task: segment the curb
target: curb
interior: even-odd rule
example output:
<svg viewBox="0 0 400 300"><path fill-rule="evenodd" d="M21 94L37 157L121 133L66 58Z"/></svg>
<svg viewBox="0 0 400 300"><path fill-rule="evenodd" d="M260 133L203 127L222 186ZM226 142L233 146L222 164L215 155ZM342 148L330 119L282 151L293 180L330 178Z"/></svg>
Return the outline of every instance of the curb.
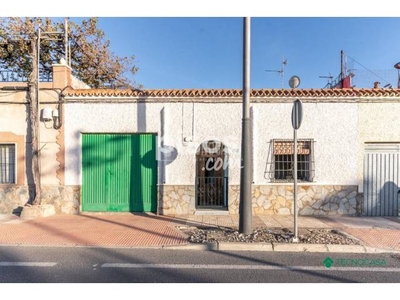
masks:
<svg viewBox="0 0 400 300"><path fill-rule="evenodd" d="M191 250L214 251L253 251L276 252L292 252L315 253L365 253L369 254L392 253L400 253L400 250L388 249L384 249L358 245L346 245L324 244L287 244L283 243L279 244L265 243L246 243L224 242L218 242L214 243L191 244L176 246L163 246L162 249L179 250Z"/></svg>
<svg viewBox="0 0 400 300"><path fill-rule="evenodd" d="M251 244L245 243L225 242L219 242L218 245L218 250L221 251L274 251L274 246L270 243L259 243Z"/></svg>
<svg viewBox="0 0 400 300"><path fill-rule="evenodd" d="M171 250L193 250L212 251L216 251L220 250L217 248L219 248L217 243L205 243L201 244L191 244L171 246L167 245L162 247L162 249Z"/></svg>
<svg viewBox="0 0 400 300"><path fill-rule="evenodd" d="M80 245L39 245L17 244L0 244L0 247L36 247L85 248L130 249L147 249L170 250L184 250L207 251L250 251L273 252L291 252L314 253L356 253L379 254L387 253L392 254L400 254L400 250L376 248L367 246L357 245L345 245L311 244L290 244L281 243L277 244L267 243L258 243L222 242L217 242L213 243L192 244L176 245L143 246L122 246Z"/></svg>

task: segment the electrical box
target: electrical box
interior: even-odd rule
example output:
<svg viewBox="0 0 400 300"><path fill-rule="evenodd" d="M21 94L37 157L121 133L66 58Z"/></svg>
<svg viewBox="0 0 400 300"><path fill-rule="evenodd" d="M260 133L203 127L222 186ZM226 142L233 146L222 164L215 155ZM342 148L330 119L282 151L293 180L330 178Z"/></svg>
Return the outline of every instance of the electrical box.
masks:
<svg viewBox="0 0 400 300"><path fill-rule="evenodd" d="M51 121L52 119L52 109L48 107L42 109L42 120L45 122Z"/></svg>

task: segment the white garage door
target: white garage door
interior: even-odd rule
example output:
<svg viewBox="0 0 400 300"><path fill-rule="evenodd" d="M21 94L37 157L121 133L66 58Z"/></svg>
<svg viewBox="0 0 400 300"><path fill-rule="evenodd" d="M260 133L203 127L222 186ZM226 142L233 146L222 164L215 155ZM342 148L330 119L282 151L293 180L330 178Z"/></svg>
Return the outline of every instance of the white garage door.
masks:
<svg viewBox="0 0 400 300"><path fill-rule="evenodd" d="M365 144L364 167L364 205L363 209L364 215L371 216L399 216L400 182L400 144L394 143L370 143Z"/></svg>

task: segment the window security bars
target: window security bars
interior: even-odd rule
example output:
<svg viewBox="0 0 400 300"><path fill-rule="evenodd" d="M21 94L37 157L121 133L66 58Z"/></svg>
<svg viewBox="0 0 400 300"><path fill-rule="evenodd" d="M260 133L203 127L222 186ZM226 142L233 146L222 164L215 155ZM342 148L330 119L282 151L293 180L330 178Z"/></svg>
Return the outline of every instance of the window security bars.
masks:
<svg viewBox="0 0 400 300"><path fill-rule="evenodd" d="M0 184L6 184L15 183L15 149L15 145L11 144L0 144Z"/></svg>
<svg viewBox="0 0 400 300"><path fill-rule="evenodd" d="M271 146L268 164L268 175L271 182L293 182L294 158L293 154L294 152L294 144L293 140L273 139L271 142ZM297 151L297 177L299 181L308 182L313 181L315 172L314 151L314 141L311 139L298 140Z"/></svg>

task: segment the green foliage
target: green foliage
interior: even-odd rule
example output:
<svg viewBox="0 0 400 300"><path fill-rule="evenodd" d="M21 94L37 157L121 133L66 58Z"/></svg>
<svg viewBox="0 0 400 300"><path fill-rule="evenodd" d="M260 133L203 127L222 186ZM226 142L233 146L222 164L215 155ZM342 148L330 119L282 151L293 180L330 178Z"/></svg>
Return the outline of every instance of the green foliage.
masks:
<svg viewBox="0 0 400 300"><path fill-rule="evenodd" d="M97 18L90 18L79 24L68 21L68 34L70 45L71 67L74 75L93 88L105 87L122 88L132 88L136 85L128 76L136 73L138 69L134 64L134 56L120 57L110 51L110 41L106 39L104 31L97 28L98 22ZM61 58L65 58L64 29L64 23L55 22L49 18L0 18L0 68L12 71L27 79L32 70L32 61L30 53L30 43L36 42L39 27L41 31L40 54L39 66L43 74L50 74L52 69L51 65L59 62Z"/></svg>

